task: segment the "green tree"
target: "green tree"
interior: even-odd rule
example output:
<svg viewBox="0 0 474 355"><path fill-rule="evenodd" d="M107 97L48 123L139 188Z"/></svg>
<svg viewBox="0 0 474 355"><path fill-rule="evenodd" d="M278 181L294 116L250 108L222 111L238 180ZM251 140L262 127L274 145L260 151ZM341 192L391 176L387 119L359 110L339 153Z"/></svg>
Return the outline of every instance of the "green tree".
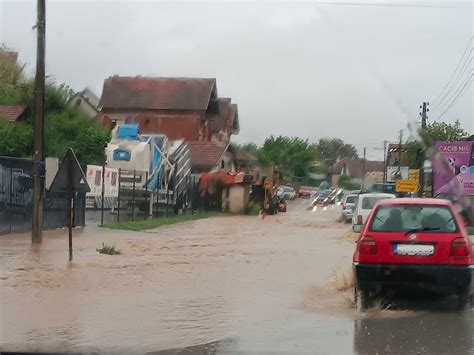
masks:
<svg viewBox="0 0 474 355"><path fill-rule="evenodd" d="M0 118L0 155L15 157L30 157L33 149L33 130L30 124L22 123L17 123L13 124L6 119Z"/></svg>
<svg viewBox="0 0 474 355"><path fill-rule="evenodd" d="M357 149L353 145L345 143L342 139L336 138L321 138L315 146L318 157L321 161L329 162L329 164L333 164L338 160L344 158L357 158L358 156Z"/></svg>
<svg viewBox="0 0 474 355"><path fill-rule="evenodd" d="M353 181L351 177L347 175L341 175L339 178L338 182L338 186L341 188L351 190L356 190L361 188L361 184L355 181Z"/></svg>
<svg viewBox="0 0 474 355"><path fill-rule="evenodd" d="M407 165L411 168L419 168L423 154L424 149L433 146L436 141L459 141L469 136L468 132L463 129L459 121L454 122L456 123L435 122L428 123L425 132L422 136L422 141L411 139L407 141L407 152L402 155L402 164Z"/></svg>
<svg viewBox="0 0 474 355"><path fill-rule="evenodd" d="M79 161L84 164L93 164L91 163L102 164L105 160L105 155L104 150L107 143L110 139L110 132L104 129L95 122L76 109L66 111L48 114L45 121L45 152L47 156L63 157L69 147L73 149Z"/></svg>
<svg viewBox="0 0 474 355"><path fill-rule="evenodd" d="M313 146L307 141L297 137L293 137L277 136L279 137L270 136L265 141L258 153L258 157L260 161L266 164L275 164L284 173L299 177L305 177L312 161L314 161L316 157L316 152Z"/></svg>

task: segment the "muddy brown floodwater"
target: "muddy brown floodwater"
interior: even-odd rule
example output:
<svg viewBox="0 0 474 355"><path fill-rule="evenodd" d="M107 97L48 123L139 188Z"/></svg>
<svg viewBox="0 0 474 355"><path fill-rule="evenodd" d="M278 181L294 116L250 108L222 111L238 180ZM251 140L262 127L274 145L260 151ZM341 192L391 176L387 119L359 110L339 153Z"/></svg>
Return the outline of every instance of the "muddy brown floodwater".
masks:
<svg viewBox="0 0 474 355"><path fill-rule="evenodd" d="M0 350L19 351L73 351L80 352L101 351L177 353L284 352L340 353L433 352L469 353L473 351L472 310L461 313L414 308L391 310L374 309L365 314L356 314L351 305L352 294L351 259L355 239L347 226L336 221L339 214L337 207L314 211L307 210L308 200L296 200L289 204L289 212L261 219L249 216L218 217L159 228L145 232L124 232L90 226L74 232L74 263L67 262L67 232L63 230L46 232L42 247L31 247L28 235L0 236L0 317ZM95 252L102 242L115 245L123 254L115 256L103 255Z"/></svg>

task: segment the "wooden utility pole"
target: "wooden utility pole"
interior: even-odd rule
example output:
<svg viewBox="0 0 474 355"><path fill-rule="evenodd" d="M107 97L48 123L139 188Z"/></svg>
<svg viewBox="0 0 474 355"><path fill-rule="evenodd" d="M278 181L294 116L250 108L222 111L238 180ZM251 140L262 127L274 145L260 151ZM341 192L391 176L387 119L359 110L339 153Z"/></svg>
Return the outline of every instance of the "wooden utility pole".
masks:
<svg viewBox="0 0 474 355"><path fill-rule="evenodd" d="M365 189L365 182L366 166L366 147L364 147L363 160L363 168L362 185L362 189Z"/></svg>
<svg viewBox="0 0 474 355"><path fill-rule="evenodd" d="M384 149L383 147L384 155L384 163L383 180L384 185L386 183L387 173L386 175L387 165L387 143L388 143L385 139L384 144Z"/></svg>
<svg viewBox="0 0 474 355"><path fill-rule="evenodd" d="M404 130L400 130L399 132L399 136L398 153L398 170L396 176L397 174L397 179L401 180L402 179L401 170L401 165L402 149L403 131Z"/></svg>
<svg viewBox="0 0 474 355"><path fill-rule="evenodd" d="M44 170L43 166L43 149L44 127L44 95L45 73L45 39L46 17L45 0L37 0L37 21L36 25L37 35L37 54L36 67L35 90L34 125L34 154L33 158L34 162L33 190L32 227L32 243L42 243L43 216L43 190L42 175Z"/></svg>
<svg viewBox="0 0 474 355"><path fill-rule="evenodd" d="M419 169L419 183L420 187L419 194L420 198L424 193L425 178L424 173L424 164L425 158L424 147L422 147L420 153L419 151L420 156ZM430 105L429 104L428 102L423 102L423 103L420 107L421 110L422 108L421 117L421 135L422 143L424 146L424 135L426 131L427 121L427 112L430 110L426 107Z"/></svg>

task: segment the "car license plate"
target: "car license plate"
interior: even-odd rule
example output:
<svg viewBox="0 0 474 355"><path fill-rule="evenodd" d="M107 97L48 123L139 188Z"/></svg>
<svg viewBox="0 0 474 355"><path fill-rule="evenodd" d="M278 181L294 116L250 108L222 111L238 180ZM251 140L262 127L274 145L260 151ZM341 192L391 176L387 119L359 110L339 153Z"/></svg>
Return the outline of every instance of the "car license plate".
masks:
<svg viewBox="0 0 474 355"><path fill-rule="evenodd" d="M434 245L422 244L394 244L394 253L395 255L418 256L429 256L434 254Z"/></svg>

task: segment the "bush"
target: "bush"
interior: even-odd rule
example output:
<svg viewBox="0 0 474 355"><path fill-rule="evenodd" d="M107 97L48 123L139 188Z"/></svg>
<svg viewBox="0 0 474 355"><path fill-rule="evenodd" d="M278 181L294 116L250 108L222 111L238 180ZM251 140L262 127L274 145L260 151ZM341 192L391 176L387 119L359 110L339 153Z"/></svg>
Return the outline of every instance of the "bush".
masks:
<svg viewBox="0 0 474 355"><path fill-rule="evenodd" d="M356 190L361 188L361 184L353 180L350 176L346 175L341 175L338 181L338 186L341 188L349 190Z"/></svg>
<svg viewBox="0 0 474 355"><path fill-rule="evenodd" d="M260 204L256 202L252 201L253 202L250 202L247 210L247 214L250 215L259 215L262 208Z"/></svg>
<svg viewBox="0 0 474 355"><path fill-rule="evenodd" d="M31 126L25 123L12 123L7 120L0 118L0 155L15 157L29 157L32 155L33 147L33 130Z"/></svg>
<svg viewBox="0 0 474 355"><path fill-rule="evenodd" d="M110 246L103 243L102 244L102 248L99 248L95 250L102 254L113 255L117 255L121 254L121 251L115 249L115 246Z"/></svg>

